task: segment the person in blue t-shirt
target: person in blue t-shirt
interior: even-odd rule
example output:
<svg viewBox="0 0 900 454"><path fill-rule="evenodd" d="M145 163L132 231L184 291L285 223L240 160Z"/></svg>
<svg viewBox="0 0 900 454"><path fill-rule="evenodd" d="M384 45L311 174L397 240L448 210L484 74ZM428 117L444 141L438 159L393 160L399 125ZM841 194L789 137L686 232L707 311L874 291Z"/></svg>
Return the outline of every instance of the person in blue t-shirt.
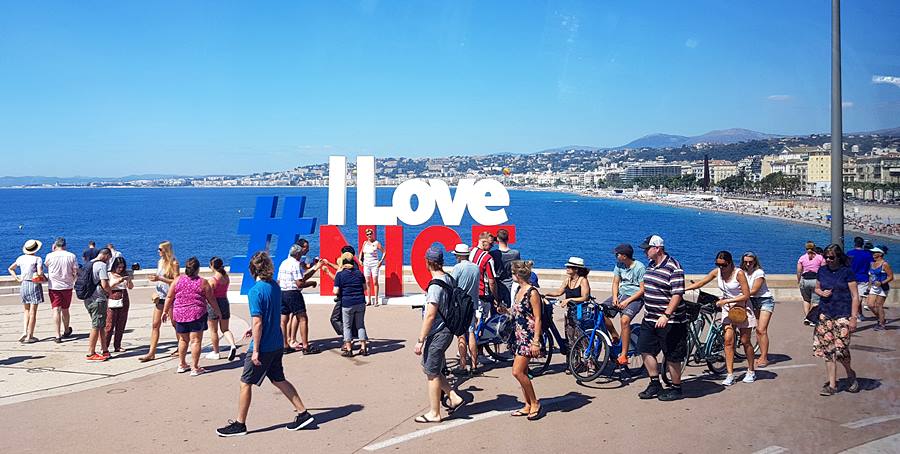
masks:
<svg viewBox="0 0 900 454"><path fill-rule="evenodd" d="M306 427L314 421L313 417L306 409L295 387L285 378L282 364L283 350L283 337L280 324L281 314L281 291L279 285L273 280L274 266L267 252L258 252L251 257L248 270L257 281L248 294L248 304L252 322L251 330L252 340L249 346L241 379L238 415L237 419L216 431L219 436L227 437L247 434L246 423L252 396L252 385L260 386L266 377L278 388L293 405L297 412L294 420L285 427L293 431Z"/></svg>
<svg viewBox="0 0 900 454"><path fill-rule="evenodd" d="M865 242L862 237L858 236L854 238L854 249L847 251L846 255L851 259L850 267L855 275L860 299L864 300L866 295L868 294L869 280L868 274L870 265L873 261L873 255L868 249L864 249ZM869 309L867 304L865 309Z"/></svg>
<svg viewBox="0 0 900 454"><path fill-rule="evenodd" d="M815 327L813 347L814 355L825 359L828 381L820 392L821 396L829 396L837 393L836 376L837 362L841 363L846 371L849 384L846 391L853 393L858 392L860 388L855 371L851 368L850 341L852 332L856 330L859 310L859 298L855 276L851 268L849 259L838 244L832 244L826 248L823 255L827 265L820 267L817 273L815 292L820 298L819 309L820 313Z"/></svg>

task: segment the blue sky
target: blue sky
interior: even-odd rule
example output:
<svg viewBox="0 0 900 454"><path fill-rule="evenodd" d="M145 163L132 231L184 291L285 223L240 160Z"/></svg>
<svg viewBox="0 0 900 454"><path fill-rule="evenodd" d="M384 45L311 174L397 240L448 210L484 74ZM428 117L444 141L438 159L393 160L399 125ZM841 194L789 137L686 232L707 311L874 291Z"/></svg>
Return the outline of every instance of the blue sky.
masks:
<svg viewBox="0 0 900 454"><path fill-rule="evenodd" d="M152 2L3 2L0 20L0 153L25 159L5 162L0 175L88 175L246 173L324 161L329 154L399 156L529 152L571 144L615 146L654 132L693 135L716 129L742 127L772 133L803 134L830 129L830 1L636 1L624 2L572 1L412 2L367 0L303 2L164 1ZM843 1L844 131L868 130L900 126L900 83L874 83L873 76L900 77L900 1Z"/></svg>

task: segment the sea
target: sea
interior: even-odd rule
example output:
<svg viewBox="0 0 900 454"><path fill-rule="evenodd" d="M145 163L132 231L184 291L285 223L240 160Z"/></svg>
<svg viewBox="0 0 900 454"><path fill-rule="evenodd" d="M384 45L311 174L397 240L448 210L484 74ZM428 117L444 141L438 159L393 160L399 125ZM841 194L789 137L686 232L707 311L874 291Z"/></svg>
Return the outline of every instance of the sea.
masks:
<svg viewBox="0 0 900 454"><path fill-rule="evenodd" d="M69 250L79 256L91 239L101 246L111 242L131 262L150 269L156 266L158 243L170 240L180 261L196 255L204 266L212 256L222 257L227 263L236 255L247 254L249 236L237 234L239 219L252 216L258 196L306 196L304 217L316 217L315 233L303 236L311 242L311 255L318 255L318 226L327 223L328 188L30 188L26 189L0 189L0 262L7 266L17 258L25 241L33 238L44 242L40 255L50 253L53 240L60 235L66 238ZM595 198L571 194L511 190L508 223L516 226L516 249L540 268L562 268L570 256L582 257L592 270L612 270L615 260L612 248L621 243L630 243L636 248L636 258L647 261L637 246L650 234L661 235L670 254L679 260L687 273L705 273L712 269L717 251L728 250L737 258L746 251L755 251L768 273L792 273L808 239L825 246L831 237L827 228L766 218L657 205L627 200ZM404 264L409 264L413 241L425 227L444 224L437 210L429 222L419 226L404 226ZM350 244L356 244L356 193L352 187L347 193L347 224L342 231ZM467 211L460 226L453 227L464 240L470 238L473 221ZM378 206L390 205L394 188L377 188L376 197ZM874 241L900 253L900 243Z"/></svg>

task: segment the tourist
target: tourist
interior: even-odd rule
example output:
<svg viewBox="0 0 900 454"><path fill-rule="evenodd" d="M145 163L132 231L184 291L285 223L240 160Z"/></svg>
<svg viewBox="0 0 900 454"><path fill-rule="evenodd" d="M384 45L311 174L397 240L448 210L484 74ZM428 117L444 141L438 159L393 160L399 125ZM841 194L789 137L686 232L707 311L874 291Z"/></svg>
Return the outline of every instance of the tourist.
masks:
<svg viewBox="0 0 900 454"><path fill-rule="evenodd" d="M110 250L111 253L110 260L108 260L108 266L111 267L111 265L116 258L124 258L123 254L119 251L115 249L114 245L111 243L107 243L106 248Z"/></svg>
<svg viewBox="0 0 900 454"><path fill-rule="evenodd" d="M48 271L49 289L49 297L53 314L56 336L53 340L57 343L61 343L63 339L72 335L72 329L70 325L70 309L74 285L78 272L78 264L76 256L72 253L66 250L66 242L65 238L60 237L55 240L52 252L47 255L44 261Z"/></svg>
<svg viewBox="0 0 900 454"><path fill-rule="evenodd" d="M315 288L318 282L310 280L319 270L318 259L314 259L311 264L307 262L306 256L309 251L309 243L306 239L300 238L294 243L301 248L299 262L300 270L302 278L301 292L303 288ZM316 354L321 351L309 342L308 316L305 310L303 313L295 317L298 322L292 324L293 330L293 344L305 354ZM299 338L297 337L299 332Z"/></svg>
<svg viewBox="0 0 900 454"><path fill-rule="evenodd" d="M23 255L19 256L8 268L8 273L20 283L20 298L23 305L23 330L18 342L30 344L39 341L34 335L38 305L44 301L42 283L46 278L44 274L43 261L37 253L43 245L39 240L30 239L24 243L22 250ZM19 274L15 273L18 268Z"/></svg>
<svg viewBox="0 0 900 454"><path fill-rule="evenodd" d="M468 259L470 252L469 246L465 244L457 244L453 252L457 261L450 273L458 287L466 291L473 302L474 314L467 333L458 338L459 360L459 367L452 372L456 375L472 375L478 373L478 357L479 349L476 343L476 335L475 331L480 323L490 314L490 303L483 302L478 298L479 280L479 268ZM467 359L471 357L471 366Z"/></svg>
<svg viewBox="0 0 900 454"><path fill-rule="evenodd" d="M854 238L854 248L845 253L851 260L851 268L854 272L858 288L858 293L862 303L866 309L870 310L867 299L869 284L869 274L870 266L873 260L872 247L865 249L866 243L862 237L858 236ZM862 310L859 315L862 317Z"/></svg>
<svg viewBox="0 0 900 454"><path fill-rule="evenodd" d="M366 305L377 306L379 305L378 297L379 293L379 272L384 260L384 249L381 243L375 239L375 231L370 228L365 230L366 239L359 252L359 260L363 265L363 273L366 280L366 289L371 290Z"/></svg>
<svg viewBox="0 0 900 454"><path fill-rule="evenodd" d="M112 289L109 283L108 267L107 263L111 256L110 250L103 247L89 264L93 283L97 285L93 294L83 301L91 320L91 329L88 341L88 353L86 357L89 362L106 361L110 356L108 349L108 339L106 335L107 301ZM101 348L101 354L95 353L98 340Z"/></svg>
<svg viewBox="0 0 900 454"><path fill-rule="evenodd" d="M317 349L310 347L308 341L308 321L306 305L301 290L306 287L315 287L316 283L306 281L315 273L316 269L306 269L303 257L308 251L308 242L291 245L288 257L280 265L278 271L278 281L282 296L282 312L281 325L283 333L283 350L285 354L301 351L308 353L318 353ZM302 341L297 341L297 333L299 329Z"/></svg>
<svg viewBox="0 0 900 454"><path fill-rule="evenodd" d="M497 284L495 279L496 273L496 264L490 252L493 242L493 235L486 231L480 234L478 245L474 248L470 254L470 260L479 268L479 300L496 308L499 301L493 297L498 294Z"/></svg>
<svg viewBox="0 0 900 454"><path fill-rule="evenodd" d="M451 386L442 372L445 362L445 353L453 341L454 336L438 313L447 313L449 309L450 292L439 284L428 285L426 292L426 305L422 325L414 349L414 354L422 356L422 366L428 382L429 411L415 418L416 423L437 423L443 420L441 413L441 393L448 395L450 402L449 414L454 413L466 402ZM433 280L443 281L449 286L455 285L453 279L443 272L444 259L442 250L432 247L426 253L425 258L427 267Z"/></svg>
<svg viewBox="0 0 900 454"><path fill-rule="evenodd" d="M587 278L589 270L585 265L583 258L572 256L565 265L566 276L558 290L545 292L546 297L563 297L558 300L558 305L566 309L565 324L564 328L567 341L571 346L580 335L578 327L577 310L578 304L588 301L591 296L590 284ZM618 337L614 328L610 333ZM567 368L565 373L571 373Z"/></svg>
<svg viewBox="0 0 900 454"><path fill-rule="evenodd" d="M511 293L513 281L511 270L511 262L521 259L519 250L509 248L509 234L508 230L502 228L498 230L496 238L498 246L496 252L493 256L497 270L497 280L501 283L497 287L500 301L504 306L509 307L511 303Z"/></svg>
<svg viewBox="0 0 900 454"><path fill-rule="evenodd" d="M849 260L839 245L833 244L825 248L824 255L826 266L820 267L817 276L815 292L820 298L818 323L816 325L813 346L815 356L825 358L828 381L820 392L820 396L830 396L838 392L836 379L837 369L836 362L840 362L845 369L848 380L847 391L853 393L858 392L860 388L855 371L851 368L850 340L852 332L856 330L858 313L860 306L855 276L850 266Z"/></svg>
<svg viewBox="0 0 900 454"><path fill-rule="evenodd" d="M364 320L366 307L365 302L365 278L359 269L352 253L346 251L336 264L342 268L336 275L334 279L334 292L340 300L342 310L343 332L343 339L342 356L353 357L353 335L356 334L360 342L360 354L364 356L369 355L367 338ZM358 333L352 333L354 325Z"/></svg>
<svg viewBox="0 0 900 454"><path fill-rule="evenodd" d="M256 282L248 293L248 307L251 318L251 332L252 337L244 363L239 396L237 420L229 420L229 424L216 430L218 436L227 437L247 434L246 422L252 398L252 385L261 386L264 379L269 378L270 382L284 394L294 407L297 413L293 421L287 424L286 429L293 431L301 429L313 423L314 418L307 410L295 388L285 377L283 369L283 337L280 324L281 306L281 291L274 279L274 265L266 252L257 252L251 258L248 265L249 270Z"/></svg>
<svg viewBox="0 0 900 454"><path fill-rule="evenodd" d="M225 269L223 260L218 257L212 257L209 262L209 266L213 271L213 275L207 281L213 292L213 296L218 306L221 317L217 317L215 312L211 306L206 311L211 314L208 322L211 336L211 344L212 350L206 355L207 359L216 360L220 359L220 344L219 329L229 345L228 361L234 361L238 350L233 334L229 328L230 306L227 294L230 283L230 279Z"/></svg>
<svg viewBox="0 0 900 454"><path fill-rule="evenodd" d="M739 331L740 341L744 349L748 363L748 369L742 380L745 384L755 382L755 365L754 350L751 340L751 331L757 325L755 316L749 301L751 293L747 276L743 269L735 266L732 255L727 251L720 251L716 256L714 269L709 272L704 278L687 286L685 290L693 290L701 288L715 279L722 296L716 304L721 310L724 333L724 347L727 374L721 385L730 387L734 382L735 330Z"/></svg>
<svg viewBox="0 0 900 454"><path fill-rule="evenodd" d="M868 293L868 305L877 318L877 322L874 328L875 331L882 331L885 329L886 317L884 305L890 289L890 283L894 278L894 274L889 263L884 260L884 256L887 251L886 245L872 248L873 261L869 269L869 275L867 280L869 284Z"/></svg>
<svg viewBox="0 0 900 454"><path fill-rule="evenodd" d="M621 312L620 327L621 351L617 359L617 363L623 366L628 364L628 352L630 345L631 322L637 315L643 307L643 301L644 287L643 280L646 269L642 262L633 259L633 247L629 244L620 244L613 250L617 261L613 272L612 291L612 296L603 302L604 306L612 307ZM607 328L611 326L612 319L606 318ZM610 333L615 333L615 329L609 329Z"/></svg>
<svg viewBox="0 0 900 454"><path fill-rule="evenodd" d="M105 328L107 342L112 344L115 352L123 352L121 344L127 320L130 303L128 290L133 288L132 276L127 271L125 259L121 257L112 258L108 273L110 290L107 304L107 314Z"/></svg>
<svg viewBox="0 0 900 454"><path fill-rule="evenodd" d="M747 276L750 293L750 301L757 323L756 331L760 354L756 361L756 368L764 368L769 364L768 353L770 342L768 334L768 326L774 313L775 303L772 292L768 288L764 271L756 254L752 252L746 252L742 257L741 268Z"/></svg>
<svg viewBox="0 0 900 454"><path fill-rule="evenodd" d="M154 307L152 318L150 343L148 352L146 355L139 358L139 362L146 362L155 359L163 318L165 301L171 285L180 273L180 269L179 264L174 254L172 244L168 241L164 241L158 245L158 249L159 259L157 265L156 273L148 277L149 281L156 283L155 288L156 292L153 296L152 300Z"/></svg>
<svg viewBox="0 0 900 454"><path fill-rule="evenodd" d="M797 263L796 274L797 280L803 301L804 314L808 314L813 305L818 304L819 298L818 294L814 290L818 269L826 263L821 254L816 253L816 245L811 241L806 242L806 252L800 256ZM804 319L805 324L810 325L809 320Z"/></svg>
<svg viewBox="0 0 900 454"><path fill-rule="evenodd" d="M170 316L175 322L176 335L178 339L178 353L179 365L176 370L177 374L189 371L191 376L197 376L207 372L199 364L203 333L207 329L208 319L207 307L211 307L218 318L222 316L212 292L212 288L207 281L199 276L200 263L196 257L191 257L186 262L184 275L176 277L169 289L163 311L163 321ZM186 352L190 345L192 364L189 368L186 362Z"/></svg>
<svg viewBox="0 0 900 454"><path fill-rule="evenodd" d="M541 356L540 334L543 328L542 311L543 304L540 294L529 282L532 269L521 260L512 263L511 268L512 274L519 284L519 288L517 294L513 296L515 302L510 309L511 319L514 324L513 333L510 339L509 348L515 355L512 368L512 375L519 383L522 389L525 406L521 409L513 412L511 416L526 416L528 420L537 420L543 416L543 410L535 392L528 370L529 359Z"/></svg>
<svg viewBox="0 0 900 454"><path fill-rule="evenodd" d="M94 241L88 241L88 247L83 251L82 256L84 266L86 266L95 259L99 252Z"/></svg>
<svg viewBox="0 0 900 454"><path fill-rule="evenodd" d="M687 335L687 318L683 300L684 288L684 273L680 263L666 252L663 239L656 234L645 239L641 246L649 260L644 277L644 304L645 312L638 342L638 350L642 355L645 367L650 377L650 382L647 388L638 395L640 399L649 399L656 397L662 401L670 401L682 398L681 379L681 362L686 359ZM661 352L663 353L672 385L664 391L661 387L658 374L659 368L656 356Z"/></svg>

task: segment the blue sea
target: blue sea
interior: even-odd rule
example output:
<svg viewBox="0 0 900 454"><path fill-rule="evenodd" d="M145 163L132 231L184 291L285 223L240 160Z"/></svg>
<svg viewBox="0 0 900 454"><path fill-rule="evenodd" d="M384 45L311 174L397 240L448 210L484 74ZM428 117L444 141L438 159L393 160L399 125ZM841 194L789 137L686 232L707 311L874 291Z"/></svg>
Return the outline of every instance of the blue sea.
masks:
<svg viewBox="0 0 900 454"><path fill-rule="evenodd" d="M59 189L2 189L0 209L0 263L7 267L20 253L26 239L35 238L45 242L40 255L48 253L54 237L64 236L78 257L91 239L100 246L113 242L130 262L138 262L144 267L156 267L158 242L171 240L182 264L187 257L197 256L205 266L210 256L219 255L228 262L233 256L247 253L248 236L237 234L238 219L252 216L257 196L307 196L304 216L317 217L317 226L327 222L327 188L148 188L144 189L82 188ZM714 257L718 250L728 250L737 256L750 249L758 254L766 270L771 273L792 273L808 239L824 245L831 238L827 229L771 219L654 205L624 200L609 200L557 193L510 191L511 204L506 213L517 230L517 248L540 268L560 268L570 256L582 256L592 269L611 270L614 264L613 247L622 241L636 246L649 234L660 234L665 240L668 251L680 261L688 273L705 273L713 267ZM426 226L443 224L436 210L431 220L423 226L404 226L404 263L409 264L412 241ZM355 245L355 191L350 189L347 196L347 226L342 230L350 243ZM467 213L461 225L454 228L464 240L470 238L472 222ZM378 205L389 205L393 188L378 188L377 195ZM318 255L318 227L315 234L305 236L311 242L311 255ZM900 251L900 244L887 243L893 251Z"/></svg>

